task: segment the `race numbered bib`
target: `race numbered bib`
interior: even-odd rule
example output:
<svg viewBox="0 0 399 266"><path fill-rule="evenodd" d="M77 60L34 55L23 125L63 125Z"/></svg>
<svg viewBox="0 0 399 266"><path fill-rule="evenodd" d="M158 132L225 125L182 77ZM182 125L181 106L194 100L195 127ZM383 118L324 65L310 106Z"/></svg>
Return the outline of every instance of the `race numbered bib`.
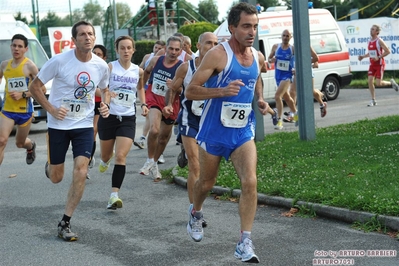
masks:
<svg viewBox="0 0 399 266"><path fill-rule="evenodd" d="M88 109L88 103L86 99L64 99L62 100L62 104L61 106L67 109L68 109L67 117L71 119L80 119L86 117L86 112Z"/></svg>
<svg viewBox="0 0 399 266"><path fill-rule="evenodd" d="M221 115L221 120L222 124L226 127L235 128L240 128L245 127L248 123L248 118L252 110L251 103L245 103L227 102L223 102L222 106Z"/></svg>
<svg viewBox="0 0 399 266"><path fill-rule="evenodd" d="M370 58L374 58L379 57L377 55L377 51L375 50L370 50L369 53Z"/></svg>
<svg viewBox="0 0 399 266"><path fill-rule="evenodd" d="M204 106L204 102L203 100L199 101L197 100L193 100L192 102L191 109L192 113L197 116L201 116L202 114L202 113Z"/></svg>
<svg viewBox="0 0 399 266"><path fill-rule="evenodd" d="M126 89L122 88L117 88L113 90L115 92L116 96L115 98L112 98L112 101L117 105L125 107L131 107L134 105L135 97L135 93L131 90Z"/></svg>
<svg viewBox="0 0 399 266"><path fill-rule="evenodd" d="M165 97L166 93L166 92L168 88L166 84L166 82L158 80L154 80L154 81L152 85L152 92L157 95L164 97Z"/></svg>
<svg viewBox="0 0 399 266"><path fill-rule="evenodd" d="M288 71L289 69L290 61L284 60L278 60L276 66L277 69L283 71Z"/></svg>
<svg viewBox="0 0 399 266"><path fill-rule="evenodd" d="M8 91L11 92L19 92L28 91L28 87L26 82L26 78L24 77L19 77L15 78L10 78L6 81L8 81Z"/></svg>

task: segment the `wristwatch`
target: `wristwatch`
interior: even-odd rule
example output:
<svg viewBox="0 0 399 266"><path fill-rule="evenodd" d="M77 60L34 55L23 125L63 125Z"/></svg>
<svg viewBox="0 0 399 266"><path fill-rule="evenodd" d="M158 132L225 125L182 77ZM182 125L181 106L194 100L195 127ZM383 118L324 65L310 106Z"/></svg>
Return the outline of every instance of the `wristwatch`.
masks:
<svg viewBox="0 0 399 266"><path fill-rule="evenodd" d="M26 92L22 92L22 98L26 98Z"/></svg>

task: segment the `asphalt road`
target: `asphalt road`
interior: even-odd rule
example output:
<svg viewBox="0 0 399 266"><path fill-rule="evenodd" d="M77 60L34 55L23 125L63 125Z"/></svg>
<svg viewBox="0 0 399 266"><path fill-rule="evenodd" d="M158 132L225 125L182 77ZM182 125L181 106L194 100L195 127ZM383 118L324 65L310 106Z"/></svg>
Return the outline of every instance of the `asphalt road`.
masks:
<svg viewBox="0 0 399 266"><path fill-rule="evenodd" d="M19 265L40 265L47 266L71 264L78 265L242 265L233 256L236 242L239 235L238 203L216 200L209 196L204 205L204 214L209 224L205 231L204 239L199 244L191 240L186 231L188 201L186 188L164 181L155 184L150 178L139 175L138 170L146 160L146 151L133 146L128 158L126 178L120 192L120 196L124 203L123 208L116 211L108 211L106 207L111 189L111 179L112 165L106 173L100 174L95 166L91 171L91 180L87 181L85 193L71 221L72 229L79 233L80 238L78 242L67 243L56 237L58 220L62 217L68 189L71 181L72 163L71 152L67 154L65 177L61 183L53 184L44 176L44 166L46 159L46 146L45 141L46 123L40 123L32 126L31 137L37 144L37 158L33 165L25 165L25 151L15 148L13 136L9 140L0 174L0 266ZM319 218L283 217L287 209L264 205L258 208L252 234L255 250L261 261L260 265L312 265L317 262L332 265L342 262L346 265L399 265L399 241L379 233L366 233L352 229L349 224L334 220ZM391 89L377 89L377 107L366 107L369 100L368 90L342 90L338 99L328 103L328 115L322 119L315 103L315 122L317 127L321 127L399 113L399 94ZM166 163L160 169L168 169L176 165L176 158L180 149L172 139L164 152ZM274 132L270 116L264 118L266 136ZM335 252L354 251L338 258L346 261L332 260ZM390 251L376 257L371 256L373 250ZM140 134L144 119L140 117L136 136ZM297 130L293 124L285 124L284 130ZM95 157L99 161L99 146ZM17 176L9 178L13 173Z"/></svg>

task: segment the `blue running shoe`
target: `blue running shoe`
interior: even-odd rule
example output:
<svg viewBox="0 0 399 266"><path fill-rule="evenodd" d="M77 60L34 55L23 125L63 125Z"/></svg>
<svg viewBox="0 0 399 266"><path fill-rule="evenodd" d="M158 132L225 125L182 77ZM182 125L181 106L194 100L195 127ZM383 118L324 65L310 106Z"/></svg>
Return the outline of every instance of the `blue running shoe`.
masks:
<svg viewBox="0 0 399 266"><path fill-rule="evenodd" d="M273 108L274 114L273 116L272 114L272 121L274 126L276 126L278 122L278 116L277 118L278 112L277 108Z"/></svg>

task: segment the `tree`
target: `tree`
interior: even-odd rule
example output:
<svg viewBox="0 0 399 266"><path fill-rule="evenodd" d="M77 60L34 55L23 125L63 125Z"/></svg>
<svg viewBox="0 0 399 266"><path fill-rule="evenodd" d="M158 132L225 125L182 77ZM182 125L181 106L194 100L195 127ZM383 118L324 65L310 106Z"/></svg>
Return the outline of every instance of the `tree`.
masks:
<svg viewBox="0 0 399 266"><path fill-rule="evenodd" d="M103 19L104 11L101 6L98 2L97 0L93 3L93 1L91 0L83 6L84 20L89 22L96 26L97 25L102 25Z"/></svg>
<svg viewBox="0 0 399 266"><path fill-rule="evenodd" d="M198 12L211 23L218 24L218 16L219 14L217 6L214 1L215 0L201 0L198 5Z"/></svg>
<svg viewBox="0 0 399 266"><path fill-rule="evenodd" d="M62 24L62 19L58 16L57 16L55 12L49 11L48 11L47 15L42 19L40 20L39 27L39 31L41 36L48 36L48 27L67 26Z"/></svg>
<svg viewBox="0 0 399 266"><path fill-rule="evenodd" d="M73 24L79 21L84 20L85 15L81 9L75 9L72 14L72 24Z"/></svg>
<svg viewBox="0 0 399 266"><path fill-rule="evenodd" d="M280 1L276 0L258 0L257 3L258 3L263 7L263 11L267 11L265 10L269 7L277 6L281 6Z"/></svg>
<svg viewBox="0 0 399 266"><path fill-rule="evenodd" d="M132 13L128 4L124 3L116 3L117 19L119 27L123 26L125 23L129 21L132 16Z"/></svg>
<svg viewBox="0 0 399 266"><path fill-rule="evenodd" d="M26 17L22 17L22 13L19 11L20 12L16 12L18 13L14 16L15 20L19 21L23 21L25 24L29 24L27 19Z"/></svg>

